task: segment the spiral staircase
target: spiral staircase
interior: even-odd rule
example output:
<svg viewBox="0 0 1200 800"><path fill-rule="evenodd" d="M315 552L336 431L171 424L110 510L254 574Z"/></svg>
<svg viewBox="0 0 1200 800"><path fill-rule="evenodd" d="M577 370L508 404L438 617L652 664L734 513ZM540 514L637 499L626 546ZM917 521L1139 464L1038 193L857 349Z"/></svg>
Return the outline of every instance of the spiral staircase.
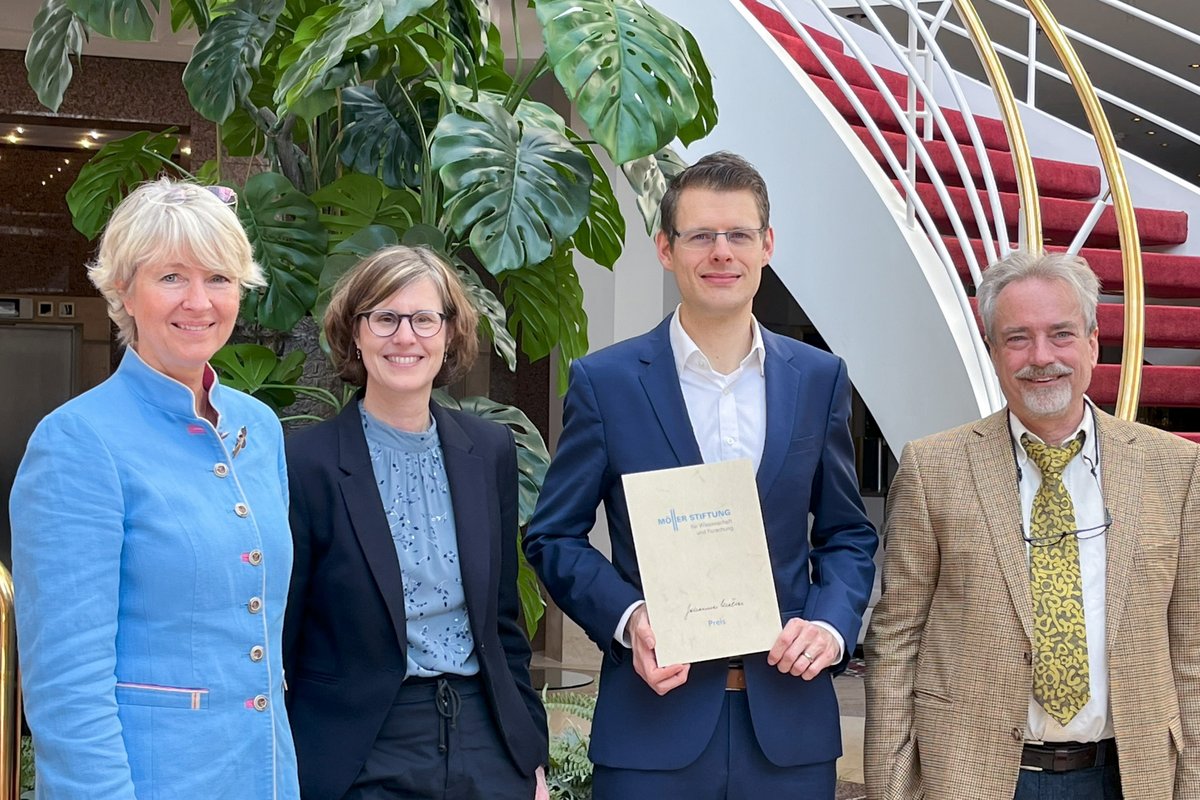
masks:
<svg viewBox="0 0 1200 800"><path fill-rule="evenodd" d="M725 148L743 153L762 168L772 192L772 220L777 232L776 273L832 348L847 360L853 381L895 453L910 439L989 413L1003 405L974 317L974 286L986 265L1017 246L1040 241L1047 250L1071 250L1085 257L1101 279L1103 296L1098 315L1102 353L1088 395L1103 406L1200 441L1200 327L1200 232L1190 229L1200 213L1200 191L1125 153L1105 161L1088 131L1081 131L1013 99L1003 76L983 85L947 68L931 29L949 27L950 0L938 11L922 11L910 0L889 2L910 14L910 40L898 43L881 23L874 31L834 16L821 0L714 0L710 3L661 0L658 5L694 32L714 75L722 121L696 152ZM970 31L974 10L966 0L953 0L962 31ZM859 2L865 17L875 23L874 3ZM986 61L992 42L973 42ZM1103 146L1107 129L1103 122L1094 139ZM1004 92L1016 111L1005 116ZM1056 154L1092 154L1072 161Z"/></svg>

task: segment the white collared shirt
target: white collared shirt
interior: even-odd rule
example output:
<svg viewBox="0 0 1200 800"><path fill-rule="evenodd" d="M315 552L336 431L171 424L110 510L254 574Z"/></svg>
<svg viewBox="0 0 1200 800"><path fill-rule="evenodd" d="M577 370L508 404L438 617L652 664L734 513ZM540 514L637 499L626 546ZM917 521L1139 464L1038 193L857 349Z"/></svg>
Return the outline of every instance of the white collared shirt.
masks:
<svg viewBox="0 0 1200 800"><path fill-rule="evenodd" d="M670 341L681 388L691 424L704 464L744 458L751 459L756 474L760 464L765 441L766 415L765 351L758 323L752 318L752 343L750 351L736 368L727 375L715 371L704 354L681 326L678 307L670 322Z"/></svg>
<svg viewBox="0 0 1200 800"><path fill-rule="evenodd" d="M1036 741L1097 741L1114 736L1109 710L1109 683L1106 653L1106 534L1086 536L1079 540L1080 566L1089 664L1090 700L1065 727L1050 717L1031 695L1027 725L1027 738ZM1063 483L1073 502L1077 531L1104 525L1105 507L1100 480L1099 448L1094 413L1089 401L1080 425L1065 441L1069 441L1083 430L1085 438L1081 453L1069 462L1063 473ZM1019 441L1024 433L1035 441L1041 441L1010 410L1009 419L1020 477L1019 486L1023 529L1028 537L1034 497L1042 482L1042 475L1036 463L1027 454ZM1047 444L1059 446L1061 441Z"/></svg>

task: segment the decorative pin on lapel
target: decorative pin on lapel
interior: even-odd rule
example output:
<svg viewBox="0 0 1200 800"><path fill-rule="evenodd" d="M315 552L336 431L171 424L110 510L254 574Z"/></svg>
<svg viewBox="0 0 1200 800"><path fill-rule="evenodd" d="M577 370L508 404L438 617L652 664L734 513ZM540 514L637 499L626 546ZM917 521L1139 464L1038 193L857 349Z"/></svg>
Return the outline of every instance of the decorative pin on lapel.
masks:
<svg viewBox="0 0 1200 800"><path fill-rule="evenodd" d="M246 447L247 441L247 428L243 425L239 430L237 436L232 452L232 458L236 458L241 451Z"/></svg>

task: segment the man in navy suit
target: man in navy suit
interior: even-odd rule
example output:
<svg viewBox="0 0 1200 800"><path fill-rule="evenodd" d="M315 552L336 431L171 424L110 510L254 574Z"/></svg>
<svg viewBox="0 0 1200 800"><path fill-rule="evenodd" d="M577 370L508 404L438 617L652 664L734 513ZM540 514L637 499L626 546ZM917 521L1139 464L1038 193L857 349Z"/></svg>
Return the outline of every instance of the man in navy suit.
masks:
<svg viewBox="0 0 1200 800"><path fill-rule="evenodd" d="M683 301L673 314L650 332L587 356L573 364L561 438L525 541L525 552L558 605L587 632L605 654L591 742L595 800L667 798L748 800L766 792L785 798L833 798L836 759L841 753L839 714L831 680L854 647L872 584L877 537L860 500L849 428L850 384L842 359L763 329L752 316L752 303L774 246L765 182L749 163L734 154L716 152L676 176L662 200L657 250L663 266L674 274ZM625 474L748 457L754 464L783 628L770 652L691 664L660 665L656 659L654 634L647 616L621 479ZM599 504L604 503L612 548L611 562L588 543Z"/></svg>

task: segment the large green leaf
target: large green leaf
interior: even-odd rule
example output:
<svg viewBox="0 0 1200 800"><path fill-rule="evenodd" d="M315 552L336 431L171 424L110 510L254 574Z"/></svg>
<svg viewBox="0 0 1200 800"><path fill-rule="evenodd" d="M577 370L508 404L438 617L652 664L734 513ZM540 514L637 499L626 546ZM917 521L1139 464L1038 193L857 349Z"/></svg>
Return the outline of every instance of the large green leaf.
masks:
<svg viewBox="0 0 1200 800"><path fill-rule="evenodd" d="M142 0L66 0L68 7L84 21L88 28L103 36L121 40L150 41L153 35L154 20ZM152 0L155 10L159 9L159 0Z"/></svg>
<svg viewBox="0 0 1200 800"><path fill-rule="evenodd" d="M555 74L594 136L618 164L653 153L671 142L683 126L692 121L711 98L697 95L703 90L702 77L690 61L683 28L638 0L535 0L536 12L542 24L547 56Z"/></svg>
<svg viewBox="0 0 1200 800"><path fill-rule="evenodd" d="M284 72L275 93L275 101L282 108L290 107L315 88L323 87L324 75L339 63L346 54L350 40L369 31L382 20L385 33L393 31L406 19L434 4L437 0L342 0L321 21L315 30L312 38Z"/></svg>
<svg viewBox="0 0 1200 800"><path fill-rule="evenodd" d="M377 82L375 86L358 86L347 89L342 94L344 128L340 156L344 164L360 172L381 176L386 185L396 187L420 185L420 173L425 153L419 130L422 123L414 117L405 95L405 89L389 76Z"/></svg>
<svg viewBox="0 0 1200 800"><path fill-rule="evenodd" d="M76 180L65 196L72 214L74 226L90 240L101 231L115 207L133 186L158 174L177 146L177 139L168 132L156 133L143 131L105 144L81 170Z"/></svg>
<svg viewBox="0 0 1200 800"><path fill-rule="evenodd" d="M495 350L504 360L510 371L516 371L516 341L507 327L507 311L502 303L490 289L486 287L472 268L460 260L455 259L460 276L474 305L480 316L480 324L485 333L492 342Z"/></svg>
<svg viewBox="0 0 1200 800"><path fill-rule="evenodd" d="M570 362L586 354L588 349L587 317L583 307L583 292L572 262L572 251L564 249L543 263L505 273L500 277L505 303L510 310L509 329L515 334L519 331L522 350L533 362L546 356L557 346L559 350L558 367L558 387L560 392L566 392Z"/></svg>
<svg viewBox="0 0 1200 800"><path fill-rule="evenodd" d="M222 384L254 396L266 403L276 412L296 402L296 391L279 387L279 385L294 384L302 375L306 354L301 350L291 351L282 359L270 348L258 344L244 343L223 346L209 361L219 374Z"/></svg>
<svg viewBox="0 0 1200 800"><path fill-rule="evenodd" d="M476 65L481 65L486 62L489 39L490 15L488 0L447 0L446 5L450 21L449 29L468 49L469 59Z"/></svg>
<svg viewBox="0 0 1200 800"><path fill-rule="evenodd" d="M26 53L25 61L29 82L41 103L52 111L57 112L73 74L70 56L80 57L86 36L86 30L81 19L67 6L64 0L47 0L34 19L32 35Z"/></svg>
<svg viewBox="0 0 1200 800"><path fill-rule="evenodd" d="M210 20L209 10L204 0L171 0L171 31L176 33L186 27L191 28L196 28L203 33L208 27Z"/></svg>
<svg viewBox="0 0 1200 800"><path fill-rule="evenodd" d="M376 224L387 226L401 235L420 218L420 198L409 189L394 190L387 187L376 177L360 173L346 173L342 177L313 194L310 199L322 210L320 220L329 233L330 243L340 242L365 227Z"/></svg>
<svg viewBox="0 0 1200 800"><path fill-rule="evenodd" d="M699 111L692 119L681 123L677 137L686 145L705 137L715 128L718 118L718 110L713 94L712 78L697 42L689 31L684 30L685 48L691 63L695 69L697 77L696 89L699 102Z"/></svg>
<svg viewBox="0 0 1200 800"><path fill-rule="evenodd" d="M191 58L183 74L183 82L192 105L200 115L222 124L238 106L241 98L248 96L253 82L251 71L258 69L264 46L274 33L277 18L284 8L284 0L239 0L230 10L213 21L196 45Z"/></svg>
<svg viewBox="0 0 1200 800"><path fill-rule="evenodd" d="M381 249L398 244L399 240L396 231L383 225L368 225L330 248L329 254L325 259L318 283L318 296L311 313L320 327L334 287L343 274L365 257Z"/></svg>
<svg viewBox="0 0 1200 800"><path fill-rule="evenodd" d="M572 241L579 252L611 270L623 250L626 228L624 219L607 173L590 147L582 146L581 150L587 157L593 174L589 212L573 236Z"/></svg>
<svg viewBox="0 0 1200 800"><path fill-rule="evenodd" d="M449 194L445 213L451 227L460 235L469 231L470 245L486 269L493 275L543 261L575 232L587 211L592 177L587 158L558 131L521 124L496 103L483 101L468 105L479 119L451 113L442 119L434 133L430 156Z"/></svg>
<svg viewBox="0 0 1200 800"><path fill-rule="evenodd" d="M659 225L659 213L661 201L670 180L688 166L671 148L667 147L652 155L622 165L622 170L636 195L638 208L643 217L647 232L651 237L657 232Z"/></svg>
<svg viewBox="0 0 1200 800"><path fill-rule="evenodd" d="M288 331L312 308L317 294L317 282L323 267L327 235L320 223L318 211L309 199L279 173L266 172L254 175L248 180L240 198L238 214L254 249L255 258L267 274L268 286L264 292L248 294L243 313L269 329Z"/></svg>
<svg viewBox="0 0 1200 800"><path fill-rule="evenodd" d="M441 406L474 414L486 420L506 425L512 430L516 444L519 479L519 525L524 526L532 516L549 465L550 457L543 438L537 428L521 409L500 403L486 397L471 397L455 399L442 389L434 390L434 398Z"/></svg>

